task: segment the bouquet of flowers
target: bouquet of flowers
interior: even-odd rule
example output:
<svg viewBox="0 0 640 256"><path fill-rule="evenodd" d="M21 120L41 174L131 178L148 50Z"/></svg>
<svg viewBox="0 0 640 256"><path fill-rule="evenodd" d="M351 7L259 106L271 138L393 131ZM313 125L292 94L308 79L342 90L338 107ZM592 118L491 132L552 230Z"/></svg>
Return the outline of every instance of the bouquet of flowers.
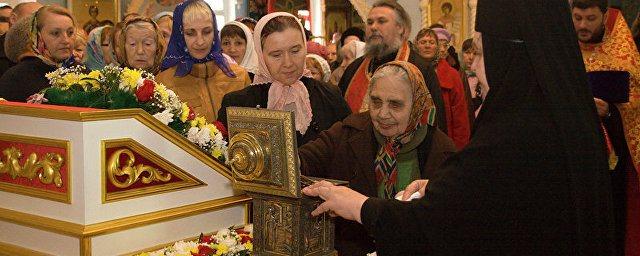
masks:
<svg viewBox="0 0 640 256"><path fill-rule="evenodd" d="M252 237L252 226L248 225L243 228L237 229L230 228L219 230L216 234L207 236L201 234L198 241L180 241L175 243L171 246L155 251L142 253L135 256L210 256L214 255L225 256L245 256L250 255L253 250Z"/></svg>
<svg viewBox="0 0 640 256"><path fill-rule="evenodd" d="M218 122L212 124L205 121L204 117L197 115L186 103L182 102L172 90L166 88L163 84L156 82L153 75L145 71L111 66L107 66L100 70L89 71L81 66L69 68L60 68L46 75L52 86L45 89L40 93L30 97L30 102L47 102L51 104L107 109L141 108L169 127L181 134L217 159L224 163L227 151L226 130L222 124Z"/></svg>

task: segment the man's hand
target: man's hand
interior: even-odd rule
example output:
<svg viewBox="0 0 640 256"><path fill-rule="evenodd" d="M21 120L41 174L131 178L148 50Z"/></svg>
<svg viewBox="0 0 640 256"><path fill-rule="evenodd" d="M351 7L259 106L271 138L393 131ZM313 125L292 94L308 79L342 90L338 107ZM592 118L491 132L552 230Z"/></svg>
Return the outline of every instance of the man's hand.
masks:
<svg viewBox="0 0 640 256"><path fill-rule="evenodd" d="M428 184L428 180L416 180L406 186L405 190L399 192L396 196L401 195L402 195L402 201L407 201L410 197L410 196L416 192L420 192L420 197L417 198L422 198L425 194L426 185Z"/></svg>
<svg viewBox="0 0 640 256"><path fill-rule="evenodd" d="M337 186L327 181L323 181L317 182L310 186L306 187L301 191L308 196L318 196L325 201L316 208L312 213L313 216L317 216L328 211L331 216L339 216L348 220L353 220L362 223L360 214L362 205L369 198L355 191L343 186Z"/></svg>
<svg viewBox="0 0 640 256"><path fill-rule="evenodd" d="M598 114L599 117L608 117L610 112L609 111L609 104L605 101L598 98L594 98L594 100Z"/></svg>

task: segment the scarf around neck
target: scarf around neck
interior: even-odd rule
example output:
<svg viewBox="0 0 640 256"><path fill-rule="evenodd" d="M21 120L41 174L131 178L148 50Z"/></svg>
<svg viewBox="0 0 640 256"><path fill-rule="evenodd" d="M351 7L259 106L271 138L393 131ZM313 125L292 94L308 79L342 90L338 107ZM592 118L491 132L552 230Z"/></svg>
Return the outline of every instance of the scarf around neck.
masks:
<svg viewBox="0 0 640 256"><path fill-rule="evenodd" d="M377 68L374 74L386 66L396 66L401 68L407 73L410 84L412 88L412 103L408 126L403 133L391 138L385 136L385 143L380 148L374 161L374 169L378 186L384 186L384 198L390 199L395 197L396 191L395 186L398 174L397 161L397 156L403 146L402 140L413 135L416 130L421 126L425 125L434 126L436 112L433 100L426 86L426 84L421 72L415 65L405 61L393 61L384 64Z"/></svg>
<svg viewBox="0 0 640 256"><path fill-rule="evenodd" d="M301 74L297 81L290 85L283 85L280 81L273 79L265 62L263 54L261 35L262 31L267 23L271 20L277 17L286 16L291 17L297 20L295 16L285 12L275 12L267 15L260 19L255 27L254 34L255 49L259 62L259 69L254 78L254 83L271 83L268 93L267 109L284 110L286 105L295 104L294 113L296 130L304 135L309 127L313 116L308 91L305 85L300 79L303 76L309 76L310 72L303 66L303 74ZM298 22L302 38L302 49L306 54L306 47L304 43L306 41L302 25Z"/></svg>

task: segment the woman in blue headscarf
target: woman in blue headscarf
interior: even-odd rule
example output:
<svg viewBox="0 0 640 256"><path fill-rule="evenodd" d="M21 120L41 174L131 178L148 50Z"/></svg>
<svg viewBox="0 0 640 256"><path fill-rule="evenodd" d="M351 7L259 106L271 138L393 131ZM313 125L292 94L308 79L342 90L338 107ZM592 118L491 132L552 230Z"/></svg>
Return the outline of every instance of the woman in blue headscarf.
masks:
<svg viewBox="0 0 640 256"><path fill-rule="evenodd" d="M227 93L244 88L251 82L246 70L237 64L229 63L221 53L221 44L214 14L208 4L201 0L188 0L178 5L174 12L174 21L172 32L167 51L161 66L162 72L157 75L157 80L176 92L180 98L184 100L198 113L202 113L209 122L216 120L216 114L220 108L223 96Z"/></svg>

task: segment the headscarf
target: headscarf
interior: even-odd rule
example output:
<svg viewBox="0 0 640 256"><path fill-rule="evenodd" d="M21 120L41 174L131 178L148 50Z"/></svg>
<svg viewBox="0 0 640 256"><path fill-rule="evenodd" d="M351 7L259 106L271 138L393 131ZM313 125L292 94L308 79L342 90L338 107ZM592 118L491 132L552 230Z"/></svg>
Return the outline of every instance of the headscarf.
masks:
<svg viewBox="0 0 640 256"><path fill-rule="evenodd" d="M289 86L286 86L272 77L267 67L263 56L261 36L262 31L266 24L272 19L282 16L292 17L297 21L297 17L285 12L275 12L266 15L258 21L253 35L254 37L255 49L259 62L259 72L255 74L254 83L271 83L268 95L267 109L283 110L286 105L291 103L295 103L295 122L296 130L304 135L311 122L312 118L312 111L309 98L309 94L307 89L300 79L303 76L308 76L310 72L303 66L303 73L297 81ZM304 29L298 21L302 38L302 49L306 54L305 38Z"/></svg>
<svg viewBox="0 0 640 256"><path fill-rule="evenodd" d="M322 57L316 54L307 54L306 57L309 57L313 59L319 63L321 67L323 75L322 76L322 81L324 82L328 82L331 75L331 70L329 65L327 61Z"/></svg>
<svg viewBox="0 0 640 256"><path fill-rule="evenodd" d="M360 57L365 55L366 43L361 41L351 41L340 50L342 50L350 52L354 57L353 57L352 61Z"/></svg>
<svg viewBox="0 0 640 256"><path fill-rule="evenodd" d="M212 14L212 18L214 38L213 44L209 53L207 56L201 59L196 59L192 57L188 51L184 37L183 28L183 17L185 8L196 1L203 1L201 0L187 0L177 5L173 13L174 21L172 31L167 51L161 66L161 70L165 70L174 66L177 66L175 76L182 77L190 73L192 68L193 64L209 62L213 60L218 67L229 77L235 77L235 75L230 68L228 63L221 53L221 45L219 37L219 32L217 28L216 18L212 9L207 5Z"/></svg>
<svg viewBox="0 0 640 256"><path fill-rule="evenodd" d="M85 66L91 70L98 70L102 68L107 65L104 58L104 54L101 47L102 43L101 36L102 38L102 33L106 26L102 26L94 29L90 32L88 41L87 45ZM112 60L117 59L112 51L108 53L111 55Z"/></svg>
<svg viewBox="0 0 640 256"><path fill-rule="evenodd" d="M439 40L446 40L447 42L451 41L452 36L449 31L443 28L433 28L432 30L436 33L438 41Z"/></svg>
<svg viewBox="0 0 640 256"><path fill-rule="evenodd" d="M157 23L162 17L169 16L173 19L173 13L168 11L164 11L162 12L161 12L157 14L153 17L153 21Z"/></svg>
<svg viewBox="0 0 640 256"><path fill-rule="evenodd" d="M255 45L254 41L253 34L249 28L241 22L235 21L231 21L224 26L234 25L240 27L243 31L245 35L246 41L246 46L244 56L240 64L240 66L244 67L248 72L254 73L254 74L258 72L258 68L259 64L258 61L258 57L255 51Z"/></svg>
<svg viewBox="0 0 640 256"><path fill-rule="evenodd" d="M419 68L409 62L401 61L393 61L381 65L374 73L379 71L383 68L389 66L395 66L401 68L407 73L408 79L412 88L412 103L408 126L403 133L392 138L385 138L385 143L378 151L374 164L374 168L378 185L384 185L384 198L394 198L396 193L395 188L398 173L397 162L397 155L403 145L402 140L414 134L418 127L425 125L434 126L436 110L432 97L427 88L425 81Z"/></svg>
<svg viewBox="0 0 640 256"><path fill-rule="evenodd" d="M40 12L47 8L46 6L39 9L34 14L31 21L30 34L29 36L32 43L31 48L35 55L40 59L46 64L51 66L60 67L69 67L74 65L74 60L72 53L69 58L59 63L54 60L47 49L44 41L40 39L40 35L38 29L38 17ZM74 24L75 27L75 21Z"/></svg>

